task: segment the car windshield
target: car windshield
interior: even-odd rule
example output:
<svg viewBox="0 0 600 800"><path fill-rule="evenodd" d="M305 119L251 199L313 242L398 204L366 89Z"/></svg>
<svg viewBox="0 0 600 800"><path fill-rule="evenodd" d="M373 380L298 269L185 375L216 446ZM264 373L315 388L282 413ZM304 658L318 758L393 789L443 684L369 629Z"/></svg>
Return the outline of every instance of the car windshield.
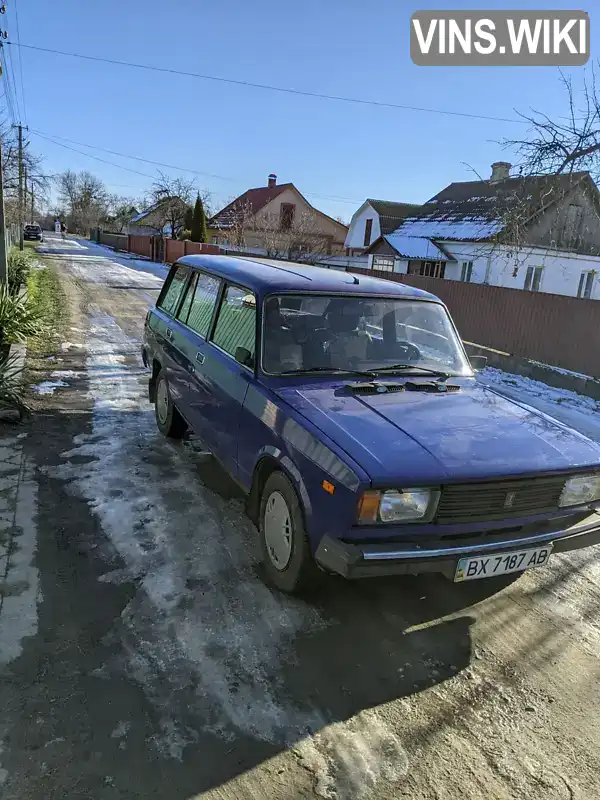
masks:
<svg viewBox="0 0 600 800"><path fill-rule="evenodd" d="M264 305L263 340L263 368L269 375L304 371L353 370L393 372L392 367L398 368L403 374L433 370L453 375L471 375L472 372L445 308L440 303L385 297L306 295L283 295L267 298Z"/></svg>

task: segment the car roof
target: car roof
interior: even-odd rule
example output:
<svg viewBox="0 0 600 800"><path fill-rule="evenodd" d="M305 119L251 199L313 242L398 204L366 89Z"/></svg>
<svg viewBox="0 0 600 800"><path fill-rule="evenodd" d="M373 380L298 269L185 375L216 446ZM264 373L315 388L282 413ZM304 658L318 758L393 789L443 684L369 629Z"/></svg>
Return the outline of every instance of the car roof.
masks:
<svg viewBox="0 0 600 800"><path fill-rule="evenodd" d="M277 291L322 292L396 296L405 298L441 301L433 294L405 284L376 278L370 276L292 262L255 258L212 255L191 255L180 258L176 263L207 270L229 281L241 284L261 295Z"/></svg>

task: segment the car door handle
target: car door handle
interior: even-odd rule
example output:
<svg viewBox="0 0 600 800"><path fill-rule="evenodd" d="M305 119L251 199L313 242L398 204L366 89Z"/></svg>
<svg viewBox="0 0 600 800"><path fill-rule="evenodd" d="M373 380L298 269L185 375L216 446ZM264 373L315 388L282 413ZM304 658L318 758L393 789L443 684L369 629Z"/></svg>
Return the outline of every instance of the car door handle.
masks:
<svg viewBox="0 0 600 800"><path fill-rule="evenodd" d="M195 357L197 362L201 365L203 365L205 360L205 356L202 352L198 352Z"/></svg>
<svg viewBox="0 0 600 800"><path fill-rule="evenodd" d="M169 340L172 340L173 338L173 332L171 328L167 328L166 331L166 335Z"/></svg>

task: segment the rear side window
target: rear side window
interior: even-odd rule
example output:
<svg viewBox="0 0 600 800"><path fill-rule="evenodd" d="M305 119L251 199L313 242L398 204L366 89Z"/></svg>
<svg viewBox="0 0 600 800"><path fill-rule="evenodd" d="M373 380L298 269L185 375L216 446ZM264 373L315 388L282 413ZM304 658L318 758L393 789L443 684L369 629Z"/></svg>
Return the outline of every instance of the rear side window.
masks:
<svg viewBox="0 0 600 800"><path fill-rule="evenodd" d="M239 287L229 286L226 291L221 305L213 337L213 342L229 354L234 355L237 348L242 347L248 350L251 356L254 357L256 346L256 299L254 295Z"/></svg>
<svg viewBox="0 0 600 800"><path fill-rule="evenodd" d="M187 320L187 325L203 337L206 338L209 329L218 295L220 286L220 280L203 273L198 273L195 277L195 288L193 296L191 299Z"/></svg>
<svg viewBox="0 0 600 800"><path fill-rule="evenodd" d="M168 314L172 314L176 309L185 286L188 273L188 267L184 265L178 265L173 267L159 298L157 305Z"/></svg>

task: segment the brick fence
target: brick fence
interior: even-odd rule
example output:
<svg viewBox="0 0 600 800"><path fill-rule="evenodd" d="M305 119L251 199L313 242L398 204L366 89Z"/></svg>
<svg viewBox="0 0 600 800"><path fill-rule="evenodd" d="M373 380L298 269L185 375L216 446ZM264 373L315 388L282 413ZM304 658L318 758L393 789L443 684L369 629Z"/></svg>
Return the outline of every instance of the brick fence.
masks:
<svg viewBox="0 0 600 800"><path fill-rule="evenodd" d="M446 304L464 340L522 357L600 378L600 301L584 299L448 280L354 268L349 271L408 284L435 294Z"/></svg>

